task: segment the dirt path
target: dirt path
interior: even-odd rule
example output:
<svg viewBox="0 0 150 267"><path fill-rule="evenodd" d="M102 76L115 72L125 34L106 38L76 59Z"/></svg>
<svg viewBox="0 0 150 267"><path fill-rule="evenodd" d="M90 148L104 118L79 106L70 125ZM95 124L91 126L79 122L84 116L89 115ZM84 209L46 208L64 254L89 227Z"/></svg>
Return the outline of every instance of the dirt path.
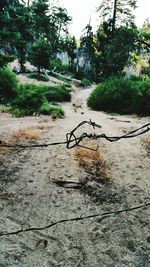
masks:
<svg viewBox="0 0 150 267"><path fill-rule="evenodd" d="M111 144L105 141L99 141L99 149L98 154L91 154L82 149L76 149L68 150L63 146L50 147L42 149L1 151L0 158L0 231L13 231L24 228L44 226L58 220L113 210L137 205L150 200L150 167L149 132L142 137L129 140L123 140ZM107 218L103 220L99 218L76 222L60 224L46 230L24 233L7 237L0 237L0 266L16 266L23 267L28 266L61 267L146 267L150 266L150 208L125 213ZM2 140L16 140L23 137L18 133L19 129L31 128L41 134L37 142L47 142L64 141L66 133L73 129L81 121L90 119L102 125L102 132L112 135L120 135L149 121L149 118L139 118L131 116L113 116L99 112L92 111L87 108L85 100L92 89L77 90L72 96L72 102L63 104L65 112L65 118L54 121L49 117L44 116L23 118L16 119L7 114L0 114L0 135ZM83 188L68 188L60 187L53 182L60 180L84 183ZM81 131L93 131L87 125Z"/></svg>

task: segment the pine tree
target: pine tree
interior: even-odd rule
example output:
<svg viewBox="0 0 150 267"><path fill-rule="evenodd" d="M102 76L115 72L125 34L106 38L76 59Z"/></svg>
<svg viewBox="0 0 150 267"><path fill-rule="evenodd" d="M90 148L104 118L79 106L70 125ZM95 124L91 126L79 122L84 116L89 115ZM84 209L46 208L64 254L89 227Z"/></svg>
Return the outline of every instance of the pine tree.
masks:
<svg viewBox="0 0 150 267"><path fill-rule="evenodd" d="M39 37L41 38L37 39L33 45L29 55L29 59L30 61L33 65L37 66L38 70L38 76L40 76L41 70L41 68L49 68L51 53L51 46L49 42L44 39L43 37Z"/></svg>
<svg viewBox="0 0 150 267"><path fill-rule="evenodd" d="M134 19L133 10L136 8L136 4L137 0L103 0L101 5L100 5L98 9L100 12L100 16L104 19L102 20L107 22L109 21L111 22L112 32L114 34L116 28L117 28L121 26L132 27L134 24Z"/></svg>

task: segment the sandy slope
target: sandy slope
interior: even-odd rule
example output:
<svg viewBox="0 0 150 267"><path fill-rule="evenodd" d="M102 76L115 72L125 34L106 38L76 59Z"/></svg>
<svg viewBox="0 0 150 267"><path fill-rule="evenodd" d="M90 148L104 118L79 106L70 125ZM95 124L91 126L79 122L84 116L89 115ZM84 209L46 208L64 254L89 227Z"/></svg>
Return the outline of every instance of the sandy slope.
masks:
<svg viewBox="0 0 150 267"><path fill-rule="evenodd" d="M106 161L105 166L108 182L101 183L101 179L96 171L94 175L89 172L88 167L79 166L79 161L76 156L76 148L68 151L64 146L60 146L29 150L1 151L0 164L0 231L11 231L23 228L43 226L58 220L89 214L99 213L116 209L137 205L150 200L150 157L148 143L150 136L148 132L144 136L129 140L121 140L116 143L109 143L103 140L99 140L99 153L102 161ZM8 237L0 237L0 266L16 266L23 267L27 266L64 267L101 267L105 266L118 267L150 267L150 208L146 208L132 212L129 212L103 219L98 218L77 222L61 224L47 230L30 232ZM0 139L7 140L21 128L44 125L43 134L38 142L64 141L66 133L73 129L81 121L90 119L102 125L100 132L104 132L110 135L120 135L131 129L139 127L150 120L147 118L138 118L134 116L113 116L89 110L86 106L86 98L92 89L86 89L73 92L72 102L63 104L66 117L53 122L50 117L43 116L16 119L7 114L0 114ZM53 182L58 180L71 181L86 181L85 187L81 189L67 188L60 187ZM85 125L81 131L94 131Z"/></svg>

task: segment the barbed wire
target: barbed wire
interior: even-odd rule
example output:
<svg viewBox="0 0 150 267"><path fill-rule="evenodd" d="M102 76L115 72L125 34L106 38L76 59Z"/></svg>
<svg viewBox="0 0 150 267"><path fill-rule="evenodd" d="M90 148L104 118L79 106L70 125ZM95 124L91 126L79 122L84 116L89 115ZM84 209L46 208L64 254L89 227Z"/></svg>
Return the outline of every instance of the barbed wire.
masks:
<svg viewBox="0 0 150 267"><path fill-rule="evenodd" d="M144 125L121 136L109 136L103 133L101 134L96 134L91 133L89 134L85 132L81 134L81 135L77 137L76 135L76 131L84 125L87 124L91 126L92 126L93 129L97 129L96 128L100 129L103 127L102 126L90 120L91 121L83 121L76 126L73 130L66 134L66 141L49 143L37 144L32 144L28 145L22 144L10 144L0 140L0 147L11 148L20 148L24 149L29 148L36 148L52 146L61 145L66 145L66 148L69 149L76 147L76 146L81 147L92 150L97 150L98 148L94 149L85 146L81 144L82 141L87 138L91 140L105 139L110 142L114 142L118 141L122 139L127 139L136 137L140 135L144 134L150 130L150 123L148 123Z"/></svg>
<svg viewBox="0 0 150 267"><path fill-rule="evenodd" d="M29 232L38 231L44 230L50 228L59 224L61 224L69 222L80 221L93 218L100 217L101 221L106 218L115 215L123 213L128 212L134 211L142 208L150 206L150 202L149 202L136 206L130 207L128 208L111 211L95 214L88 215L77 217L67 219L63 219L58 221L56 221L48 225L41 227L34 227L23 229L22 227L22 229L10 232L1 232L0 230L0 237L5 236L17 235L21 233Z"/></svg>

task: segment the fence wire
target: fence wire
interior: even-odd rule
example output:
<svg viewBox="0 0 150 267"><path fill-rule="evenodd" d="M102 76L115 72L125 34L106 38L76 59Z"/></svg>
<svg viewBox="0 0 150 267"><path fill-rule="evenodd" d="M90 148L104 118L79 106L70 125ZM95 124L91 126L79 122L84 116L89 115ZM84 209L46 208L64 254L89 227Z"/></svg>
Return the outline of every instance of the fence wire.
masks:
<svg viewBox="0 0 150 267"><path fill-rule="evenodd" d="M77 130L86 124L90 125L93 129L97 129L96 128L100 129L103 127L102 126L90 120L91 121L83 121L77 125L74 129L66 134L66 140L64 141L50 143L36 144L24 145L26 144L10 144L0 140L0 147L15 148L20 148L24 149L29 148L36 148L61 145L66 145L66 148L69 149L76 147L83 147L88 149L93 150L92 148L82 145L82 141L85 139L96 140L101 139L105 139L110 142L114 142L118 141L122 139L127 139L136 137L144 134L150 130L150 123L148 123L142 126L123 135L119 136L109 136L104 133L100 134L91 133L89 134L86 132L83 133L79 136L77 136ZM99 146L97 146L96 150L97 150Z"/></svg>
<svg viewBox="0 0 150 267"><path fill-rule="evenodd" d="M69 222L74 222L81 221L93 218L100 217L101 221L106 218L109 217L114 216L112 215L117 215L122 213L134 211L142 208L146 208L146 207L150 206L150 202L148 202L137 206L131 207L125 209L121 209L113 211L111 211L95 214L88 215L77 217L72 218L64 219L51 223L48 225L41 227L34 227L23 229L18 230L10 232L1 232L0 230L0 237L5 236L17 235L21 233L31 232L35 231L39 231L44 230L50 228L59 224L63 224Z"/></svg>
<svg viewBox="0 0 150 267"><path fill-rule="evenodd" d="M75 147L77 146L86 148L92 150L91 148L83 146L82 141L87 138L91 140L105 139L110 142L114 142L118 141L122 139L127 139L136 137L140 135L144 134L150 130L150 123L148 123L142 126L123 135L119 136L109 136L103 133L101 134L96 134L91 133L89 134L85 132L80 135L81 136L76 136L76 133L79 128L86 124L90 125L94 129L98 128L98 129L102 128L102 126L94 122L90 121L83 121L74 128L73 130L66 134L66 141L60 142L49 143L28 145L20 144L8 144L0 140L0 147L16 148L20 148L24 149L29 148L35 148L52 146L59 145L66 145L66 148L70 149ZM111 216L127 212L135 211L136 210L150 206L150 202L148 202L140 205L124 209L120 209L118 210L94 214L77 217L59 220L42 227L34 227L8 232L4 231L0 231L0 237L5 236L17 235L18 234L32 231L43 230L50 228L56 225L64 223L84 220L92 218L100 217L101 220ZM98 147L98 145L96 149L97 151Z"/></svg>

